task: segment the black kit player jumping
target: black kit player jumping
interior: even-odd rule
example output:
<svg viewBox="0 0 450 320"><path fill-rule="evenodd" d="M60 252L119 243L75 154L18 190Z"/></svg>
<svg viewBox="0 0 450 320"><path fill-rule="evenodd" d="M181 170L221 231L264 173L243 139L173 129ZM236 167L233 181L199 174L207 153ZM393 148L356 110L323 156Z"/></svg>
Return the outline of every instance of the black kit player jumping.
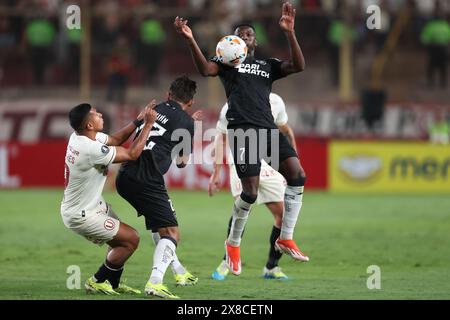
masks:
<svg viewBox="0 0 450 320"><path fill-rule="evenodd" d="M157 113L157 117L141 155L136 161L128 161L121 166L116 181L117 192L134 207L139 215L144 216L147 230L151 230L156 246L153 259L153 268L149 279L145 287L145 292L150 295L154 295L165 298L179 298L171 293L163 283L164 274L170 264L174 274L177 285L185 286L195 284L199 279L188 272L180 263L175 252L179 237L178 224L175 211L166 189L163 176L168 170L172 162L175 158L177 166L181 168L187 164L192 148L192 141L194 133L194 119L184 111L191 107L196 90L196 83L185 76L176 79L171 83L167 101L157 105L154 109ZM137 132L136 137L141 133L141 127Z"/></svg>
<svg viewBox="0 0 450 320"><path fill-rule="evenodd" d="M254 53L257 45L255 30L251 24L240 24L233 33L246 43L248 50L247 58L240 66L230 67L220 63L216 56L209 61L203 55L186 20L180 17L176 17L174 24L176 31L185 38L196 66L201 75L214 77L218 75L225 89L229 107L226 117L228 121L228 137L237 171L242 184L243 191L234 204L233 211L233 219L230 233L225 243L227 254L227 263L231 272L236 275L241 274L240 245L242 232L245 226L252 204L256 201L259 182L259 177L261 164L260 159L269 154L271 155L271 165L283 175L287 182L284 200L285 208L283 215L280 237L276 241L277 249L300 261L309 261L308 257L300 251L293 239L294 230L301 208L306 175L301 165L297 154L288 142L285 136L279 133L271 113L269 98L273 82L288 75L303 71L305 67L305 62L302 51L296 38L294 27L296 11L289 2L284 2L282 8L282 14L279 24L286 36L290 47L290 60L282 61L274 58L263 60L256 59ZM243 135L245 139L239 139L239 131ZM275 163L274 159L278 160L279 166Z"/></svg>

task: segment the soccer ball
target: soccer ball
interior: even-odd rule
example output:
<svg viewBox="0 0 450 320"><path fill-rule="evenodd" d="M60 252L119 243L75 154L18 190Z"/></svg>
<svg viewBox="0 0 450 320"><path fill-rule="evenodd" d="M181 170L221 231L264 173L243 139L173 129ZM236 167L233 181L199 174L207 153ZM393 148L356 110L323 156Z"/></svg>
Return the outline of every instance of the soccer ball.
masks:
<svg viewBox="0 0 450 320"><path fill-rule="evenodd" d="M226 65L234 67L240 65L246 58L248 49L244 41L240 38L233 35L229 35L222 38L218 43L216 47L216 54L218 61Z"/></svg>

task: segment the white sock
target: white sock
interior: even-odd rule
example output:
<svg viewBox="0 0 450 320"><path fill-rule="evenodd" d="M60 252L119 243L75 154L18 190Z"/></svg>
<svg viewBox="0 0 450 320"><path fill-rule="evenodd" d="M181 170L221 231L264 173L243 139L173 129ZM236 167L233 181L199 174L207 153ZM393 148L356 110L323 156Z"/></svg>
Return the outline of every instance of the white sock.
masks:
<svg viewBox="0 0 450 320"><path fill-rule="evenodd" d="M154 252L152 273L151 274L149 280L152 284L158 284L163 282L164 275L168 266L173 260L175 253L176 247L174 243L168 239L164 238L159 240Z"/></svg>
<svg viewBox="0 0 450 320"><path fill-rule="evenodd" d="M285 191L284 202L284 211L282 221L281 231L280 235L280 239L287 240L293 239L294 228L295 228L300 212L302 205L304 186L287 186Z"/></svg>
<svg viewBox="0 0 450 320"><path fill-rule="evenodd" d="M174 253L173 260L171 264L170 265L171 269L174 274L185 274L186 272L186 270L179 260L175 252ZM157 245L160 239L160 236L158 232L152 232L152 238L155 244L156 245Z"/></svg>
<svg viewBox="0 0 450 320"><path fill-rule="evenodd" d="M241 239L242 233L246 224L251 206L251 204L245 201L239 196L234 203L232 223L230 231L228 238L228 243L232 246L240 246Z"/></svg>

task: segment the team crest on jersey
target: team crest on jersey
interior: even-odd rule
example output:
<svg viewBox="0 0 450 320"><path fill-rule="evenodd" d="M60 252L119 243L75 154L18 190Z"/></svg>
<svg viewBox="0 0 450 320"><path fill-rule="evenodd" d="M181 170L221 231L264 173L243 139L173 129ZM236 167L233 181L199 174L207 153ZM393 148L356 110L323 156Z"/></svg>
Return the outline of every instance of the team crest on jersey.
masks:
<svg viewBox="0 0 450 320"><path fill-rule="evenodd" d="M114 220L110 219L106 219L104 222L104 228L109 231L109 230L113 230L115 226L115 224Z"/></svg>
<svg viewBox="0 0 450 320"><path fill-rule="evenodd" d="M247 170L247 164L239 164L240 171L243 173Z"/></svg>
<svg viewBox="0 0 450 320"><path fill-rule="evenodd" d="M101 150L102 153L107 154L108 154L110 149L109 148L108 146L104 145L102 145Z"/></svg>

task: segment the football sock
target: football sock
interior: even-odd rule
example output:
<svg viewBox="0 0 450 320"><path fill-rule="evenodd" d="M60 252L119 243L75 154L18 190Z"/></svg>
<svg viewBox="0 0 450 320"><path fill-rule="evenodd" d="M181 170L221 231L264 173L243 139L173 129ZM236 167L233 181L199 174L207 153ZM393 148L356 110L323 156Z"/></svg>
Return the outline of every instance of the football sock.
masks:
<svg viewBox="0 0 450 320"><path fill-rule="evenodd" d="M153 265L151 274L149 280L153 284L158 284L163 282L164 275L168 266L172 263L175 254L176 246L176 242L174 238L168 237L162 237L158 242L157 246L156 246L153 258Z"/></svg>
<svg viewBox="0 0 450 320"><path fill-rule="evenodd" d="M249 212L252 204L254 203L256 199L251 199L242 193L236 200L234 204L233 211L232 223L230 232L228 238L228 243L232 246L240 246L241 238L245 225L247 221ZM247 201L243 200L244 197Z"/></svg>
<svg viewBox="0 0 450 320"><path fill-rule="evenodd" d="M97 272L94 276L94 280L99 283L101 283L105 281L105 280L109 280L113 288L117 288L118 287L123 270L123 265L119 266L112 264L106 260L104 264L101 265Z"/></svg>
<svg viewBox="0 0 450 320"><path fill-rule="evenodd" d="M233 217L231 216L229 220L228 228L227 233L227 239L230 234L231 228ZM241 237L241 239L245 231L245 226L242 232ZM223 257L223 260L226 260L226 252Z"/></svg>
<svg viewBox="0 0 450 320"><path fill-rule="evenodd" d="M179 260L175 252L174 251L174 255L172 263L170 265L171 268L173 273L176 274L185 274L186 272L186 270ZM157 245L160 239L160 236L158 232L153 232L152 235L153 240L155 244L156 245Z"/></svg>
<svg viewBox="0 0 450 320"><path fill-rule="evenodd" d="M267 269L271 269L277 266L279 261L282 256L282 253L275 250L275 242L278 238L280 235L281 229L280 229L275 226L273 226L272 231L270 237L270 245L269 258L266 265Z"/></svg>
<svg viewBox="0 0 450 320"><path fill-rule="evenodd" d="M294 230L302 205L304 186L289 186L289 184L286 188L284 198L284 211L282 221L282 225L281 230L280 239L287 240L291 240L293 237Z"/></svg>

